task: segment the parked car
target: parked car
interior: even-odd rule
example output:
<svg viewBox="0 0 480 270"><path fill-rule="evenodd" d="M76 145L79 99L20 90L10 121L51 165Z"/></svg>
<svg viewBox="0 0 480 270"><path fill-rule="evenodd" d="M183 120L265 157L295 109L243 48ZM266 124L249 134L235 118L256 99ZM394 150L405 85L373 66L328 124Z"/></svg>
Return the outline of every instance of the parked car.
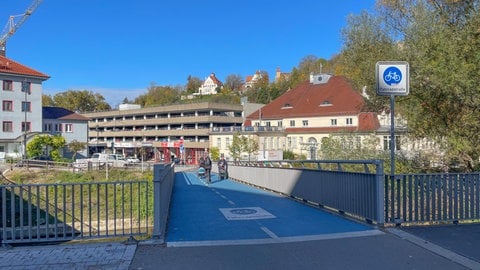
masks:
<svg viewBox="0 0 480 270"><path fill-rule="evenodd" d="M141 161L137 158L133 156L130 156L126 158L126 162L129 164L135 164L140 162Z"/></svg>

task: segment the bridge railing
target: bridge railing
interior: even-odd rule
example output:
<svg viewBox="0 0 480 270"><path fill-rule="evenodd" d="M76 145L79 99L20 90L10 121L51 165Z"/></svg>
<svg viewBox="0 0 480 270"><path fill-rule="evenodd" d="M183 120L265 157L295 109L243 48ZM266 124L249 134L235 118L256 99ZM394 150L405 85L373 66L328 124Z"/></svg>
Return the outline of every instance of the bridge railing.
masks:
<svg viewBox="0 0 480 270"><path fill-rule="evenodd" d="M270 161L250 162L246 161L230 163L228 176L239 181L299 199L323 207L329 208L345 214L377 224L384 224L384 185L383 162L379 160L349 161L323 161L319 160L309 161Z"/></svg>

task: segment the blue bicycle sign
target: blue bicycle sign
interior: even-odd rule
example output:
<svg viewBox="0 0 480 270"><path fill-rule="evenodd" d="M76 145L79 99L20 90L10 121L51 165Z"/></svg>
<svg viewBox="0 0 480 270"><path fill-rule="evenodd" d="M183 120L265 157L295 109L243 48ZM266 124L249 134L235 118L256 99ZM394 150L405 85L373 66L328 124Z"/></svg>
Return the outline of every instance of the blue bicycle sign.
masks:
<svg viewBox="0 0 480 270"><path fill-rule="evenodd" d="M375 73L377 88L377 94L380 95L390 96L395 95L408 95L409 89L409 66L407 62L401 61L379 61L376 65L376 73Z"/></svg>
<svg viewBox="0 0 480 270"><path fill-rule="evenodd" d="M402 74L400 70L396 67L393 66L386 69L385 70L383 74L383 77L386 84L390 85L394 85L398 84L401 80L402 78Z"/></svg>

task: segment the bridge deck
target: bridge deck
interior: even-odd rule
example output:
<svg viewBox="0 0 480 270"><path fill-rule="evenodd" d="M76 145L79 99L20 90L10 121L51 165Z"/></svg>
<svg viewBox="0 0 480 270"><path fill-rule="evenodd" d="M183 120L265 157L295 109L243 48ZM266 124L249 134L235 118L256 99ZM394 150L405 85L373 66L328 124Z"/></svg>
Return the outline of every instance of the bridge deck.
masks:
<svg viewBox="0 0 480 270"><path fill-rule="evenodd" d="M374 228L313 207L273 193L261 190L229 180L219 180L218 175L212 175L213 183L208 186L204 179L199 177L193 172L176 173L166 237L167 246L224 245L254 243L267 243L300 241L324 239L365 236L383 233Z"/></svg>

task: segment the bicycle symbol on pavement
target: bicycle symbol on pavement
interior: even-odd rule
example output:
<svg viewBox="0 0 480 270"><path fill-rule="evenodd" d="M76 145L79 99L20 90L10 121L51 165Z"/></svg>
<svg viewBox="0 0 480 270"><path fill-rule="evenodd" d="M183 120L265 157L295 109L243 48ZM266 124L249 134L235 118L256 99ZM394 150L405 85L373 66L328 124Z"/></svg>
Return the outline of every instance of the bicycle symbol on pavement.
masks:
<svg viewBox="0 0 480 270"><path fill-rule="evenodd" d="M396 67L393 66L386 69L385 70L383 74L384 82L389 85L395 85L399 83L402 79L402 74L400 70Z"/></svg>

